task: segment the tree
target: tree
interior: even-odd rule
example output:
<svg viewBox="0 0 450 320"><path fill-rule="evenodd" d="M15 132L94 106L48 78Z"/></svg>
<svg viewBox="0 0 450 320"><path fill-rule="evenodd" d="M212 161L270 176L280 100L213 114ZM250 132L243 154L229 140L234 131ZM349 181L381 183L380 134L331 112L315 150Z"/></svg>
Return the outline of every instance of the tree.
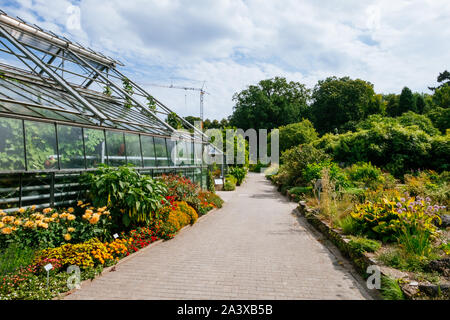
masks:
<svg viewBox="0 0 450 320"><path fill-rule="evenodd" d="M424 98L423 95L416 93L414 95L415 99L415 103L417 112L421 114L423 114L426 108L426 103Z"/></svg>
<svg viewBox="0 0 450 320"><path fill-rule="evenodd" d="M376 96L372 84L360 79L353 80L348 77L338 78L334 77L330 77L319 81L314 88L312 96L313 102L311 110L311 114L315 128L322 134L327 132L331 132L353 126L358 122L373 113L380 113L382 110L382 104L381 97Z"/></svg>
<svg viewBox="0 0 450 320"><path fill-rule="evenodd" d="M196 122L201 122L201 118L199 117L191 116L187 116L183 118L193 126L195 126L195 122L198 121Z"/></svg>
<svg viewBox="0 0 450 320"><path fill-rule="evenodd" d="M306 119L300 122L279 127L279 151L280 153L297 145L311 142L318 138L318 135L312 124L309 120ZM271 133L269 136L269 142L271 137ZM270 150L270 147L267 148Z"/></svg>
<svg viewBox="0 0 450 320"><path fill-rule="evenodd" d="M309 108L307 103L309 99L309 91L303 84L296 82L287 82L285 78L275 77L275 78L261 81L256 85L251 85L246 89L238 93L234 93L233 100L235 103L232 116L230 118L230 124L244 130L251 128L256 129L272 129L284 125L300 121L302 117L307 117Z"/></svg>
<svg viewBox="0 0 450 320"><path fill-rule="evenodd" d="M407 87L404 87L400 95L399 100L399 107L398 105L399 111L399 115L403 114L403 113L408 111L412 111L417 112L416 107L414 103L414 99L412 91Z"/></svg>
<svg viewBox="0 0 450 320"><path fill-rule="evenodd" d="M388 94L383 96L383 99L386 105L386 113L387 115L392 117L399 116L399 95L395 94Z"/></svg>
<svg viewBox="0 0 450 320"><path fill-rule="evenodd" d="M433 103L435 107L448 108L450 107L450 84L445 84L445 85L438 87L434 92L432 99Z"/></svg>
<svg viewBox="0 0 450 320"><path fill-rule="evenodd" d="M445 71L439 74L437 78L437 82L440 83L442 83L437 87L427 87L431 90L434 91L437 89L442 87L446 85L450 85L450 71L449 73L446 69Z"/></svg>

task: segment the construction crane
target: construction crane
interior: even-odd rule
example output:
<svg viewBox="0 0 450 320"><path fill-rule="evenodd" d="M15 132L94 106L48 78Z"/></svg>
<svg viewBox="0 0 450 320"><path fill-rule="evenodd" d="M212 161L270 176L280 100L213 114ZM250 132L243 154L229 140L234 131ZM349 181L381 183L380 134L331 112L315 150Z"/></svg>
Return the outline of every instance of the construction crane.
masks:
<svg viewBox="0 0 450 320"><path fill-rule="evenodd" d="M204 80L201 88L189 87L178 86L170 85L163 85L151 83L145 84L147 86L153 86L165 88L179 89L188 90L199 91L200 93L200 113L201 125L201 129L203 129L203 122L204 108L203 103L205 94L211 94L204 90L205 82Z"/></svg>

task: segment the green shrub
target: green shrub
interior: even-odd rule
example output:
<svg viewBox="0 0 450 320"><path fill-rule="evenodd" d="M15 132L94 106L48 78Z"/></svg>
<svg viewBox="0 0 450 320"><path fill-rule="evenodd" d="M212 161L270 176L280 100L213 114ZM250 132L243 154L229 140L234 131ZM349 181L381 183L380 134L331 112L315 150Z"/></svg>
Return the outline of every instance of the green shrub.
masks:
<svg viewBox="0 0 450 320"><path fill-rule="evenodd" d="M224 186L224 191L231 191L235 190L236 186L232 181L226 180Z"/></svg>
<svg viewBox="0 0 450 320"><path fill-rule="evenodd" d="M310 145L304 144L305 145L300 145L287 150L281 155L281 162L282 164L278 173L277 176L283 178L279 180L282 184L291 185L297 185L306 184L310 181L305 181L303 175L304 170L306 169L308 164L319 163L330 158L322 151Z"/></svg>
<svg viewBox="0 0 450 320"><path fill-rule="evenodd" d="M318 135L312 124L309 120L302 120L301 122L289 124L278 128L279 132L279 152L281 153L286 150L298 145L302 144L306 144L311 142L317 139ZM270 133L268 138L270 143L271 136ZM267 149L270 150L270 147Z"/></svg>
<svg viewBox="0 0 450 320"><path fill-rule="evenodd" d="M109 206L111 209L111 215L118 227L122 224L127 227L131 224L148 223L152 220L156 211L165 201L164 197L167 193L167 188L165 184L148 176L139 174L136 170L128 166L123 166L115 168L103 165L96 172L84 174L83 179L89 186L89 196L96 207Z"/></svg>
<svg viewBox="0 0 450 320"><path fill-rule="evenodd" d="M403 292L400 287L397 280L391 278L383 275L381 277L381 287L380 289L383 299L388 300L404 300L405 298Z"/></svg>
<svg viewBox="0 0 450 320"><path fill-rule="evenodd" d="M420 272L424 271L428 263L427 259L424 258L417 255L408 253L400 248L396 249L390 250L382 253L377 256L377 260L390 267L401 270L405 271Z"/></svg>
<svg viewBox="0 0 450 320"><path fill-rule="evenodd" d="M309 186L305 187L293 187L289 189L289 193L291 194L298 195L302 195L311 194L312 192L313 187Z"/></svg>
<svg viewBox="0 0 450 320"><path fill-rule="evenodd" d="M419 230L412 234L408 229L404 229L402 233L396 238L399 244L406 252L422 257L428 257L430 254L432 249L430 237L427 231Z"/></svg>
<svg viewBox="0 0 450 320"><path fill-rule="evenodd" d="M33 260L35 251L33 248L20 246L19 244L15 243L11 243L8 247L0 251L0 275L13 272L21 267L29 266Z"/></svg>
<svg viewBox="0 0 450 320"><path fill-rule="evenodd" d="M361 254L365 252L374 252L378 250L381 246L381 243L378 241L361 237L350 237L350 240L348 244L353 250Z"/></svg>
<svg viewBox="0 0 450 320"><path fill-rule="evenodd" d="M236 183L238 186L241 185L245 178L247 173L247 171L245 167L230 167L229 170L229 175L232 175L235 179L236 177Z"/></svg>
<svg viewBox="0 0 450 320"><path fill-rule="evenodd" d="M384 181L384 177L382 171L378 168L374 166L369 162L368 163L364 162L358 162L345 170L349 178L356 186L361 187L365 187L373 189L377 189Z"/></svg>
<svg viewBox="0 0 450 320"><path fill-rule="evenodd" d="M359 225L355 219L353 219L351 215L344 215L346 216L342 217L336 221L336 226L342 229L343 233L347 235L356 235L358 234L360 229Z"/></svg>
<svg viewBox="0 0 450 320"><path fill-rule="evenodd" d="M328 168L329 176L330 181L333 183L337 190L342 188L346 188L350 185L347 177L343 170L335 163L327 159L321 162L315 163L311 163L307 164L305 169L303 171L303 181L304 181L310 184L316 180L322 178L321 173L324 168Z"/></svg>

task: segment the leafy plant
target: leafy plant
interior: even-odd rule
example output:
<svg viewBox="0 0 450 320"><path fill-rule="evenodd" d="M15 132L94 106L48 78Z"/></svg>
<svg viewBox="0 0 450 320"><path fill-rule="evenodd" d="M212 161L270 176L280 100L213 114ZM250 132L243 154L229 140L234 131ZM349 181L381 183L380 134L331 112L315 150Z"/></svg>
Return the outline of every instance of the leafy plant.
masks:
<svg viewBox="0 0 450 320"><path fill-rule="evenodd" d="M129 166L123 166L116 168L112 168L103 164L95 173L85 173L83 180L89 187L89 195L93 202L97 206L104 206L108 205L111 209L111 214L115 222L118 226L122 224L127 227L131 224L138 224L149 223L152 219L157 218L157 211L160 206L166 202L164 197L167 193L167 187L162 181L154 179L148 176L139 174L138 172Z"/></svg>
<svg viewBox="0 0 450 320"><path fill-rule="evenodd" d="M400 287L397 280L391 278L383 275L381 277L381 289L380 287L382 297L386 300L404 300L405 298L403 292Z"/></svg>
<svg viewBox="0 0 450 320"><path fill-rule="evenodd" d="M381 244L379 241L365 238L366 237L350 237L350 240L348 244L353 250L361 254L365 252L374 252L378 250L381 246Z"/></svg>
<svg viewBox="0 0 450 320"><path fill-rule="evenodd" d="M245 167L239 167L235 166L237 167L230 167L229 170L229 174L233 176L236 180L236 183L238 186L241 185L245 178L247 173L247 171Z"/></svg>
<svg viewBox="0 0 450 320"><path fill-rule="evenodd" d="M125 76L122 80L123 88L126 93L130 96L132 96L134 92L133 87L130 82L130 80L126 77ZM132 103L132 99L127 96L125 97L125 101L126 101L124 106L127 108L131 108L133 106Z"/></svg>

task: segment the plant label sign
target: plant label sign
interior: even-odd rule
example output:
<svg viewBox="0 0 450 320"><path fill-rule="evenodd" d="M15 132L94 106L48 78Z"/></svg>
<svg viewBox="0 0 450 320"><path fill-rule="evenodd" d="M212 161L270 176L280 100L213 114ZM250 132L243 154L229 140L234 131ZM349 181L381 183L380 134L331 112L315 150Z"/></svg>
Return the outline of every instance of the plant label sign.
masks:
<svg viewBox="0 0 450 320"><path fill-rule="evenodd" d="M116 239L119 237L117 233L116 233L112 236Z"/></svg>
<svg viewBox="0 0 450 320"><path fill-rule="evenodd" d="M46 265L45 264L44 268L48 273L53 267L51 263L50 263Z"/></svg>
<svg viewBox="0 0 450 320"><path fill-rule="evenodd" d="M213 179L215 180L215 184L218 185L224 184L223 183L222 179Z"/></svg>

